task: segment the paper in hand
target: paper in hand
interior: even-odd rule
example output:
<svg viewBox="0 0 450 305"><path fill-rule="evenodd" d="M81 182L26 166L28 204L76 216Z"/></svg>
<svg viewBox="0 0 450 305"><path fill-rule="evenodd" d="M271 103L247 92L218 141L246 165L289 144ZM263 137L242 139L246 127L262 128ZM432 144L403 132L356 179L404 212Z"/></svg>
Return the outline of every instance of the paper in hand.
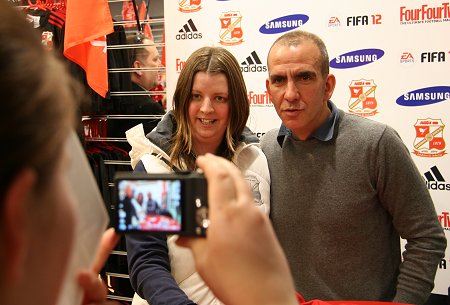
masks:
<svg viewBox="0 0 450 305"><path fill-rule="evenodd" d="M109 217L96 180L93 174L84 150L76 133L72 132L67 140L66 147L67 151L71 153L71 161L67 172L70 185L73 191L75 198L77 218L78 220L75 232L74 244L67 272L59 298L58 305L68 305L81 304L82 298L82 291L77 282L77 275L80 270L85 269L90 269L96 256L102 236L107 227L109 221Z"/></svg>

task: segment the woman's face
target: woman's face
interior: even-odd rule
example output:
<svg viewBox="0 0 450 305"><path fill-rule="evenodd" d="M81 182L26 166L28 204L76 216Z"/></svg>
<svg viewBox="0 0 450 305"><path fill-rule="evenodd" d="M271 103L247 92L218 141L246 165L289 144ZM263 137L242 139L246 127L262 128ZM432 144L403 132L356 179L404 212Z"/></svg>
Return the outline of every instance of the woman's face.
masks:
<svg viewBox="0 0 450 305"><path fill-rule="evenodd" d="M228 97L228 82L225 74L209 74L205 72L198 72L194 77L189 108L189 121L191 126L194 150L198 154L211 153L215 153L223 139L229 122L229 113L230 109Z"/></svg>

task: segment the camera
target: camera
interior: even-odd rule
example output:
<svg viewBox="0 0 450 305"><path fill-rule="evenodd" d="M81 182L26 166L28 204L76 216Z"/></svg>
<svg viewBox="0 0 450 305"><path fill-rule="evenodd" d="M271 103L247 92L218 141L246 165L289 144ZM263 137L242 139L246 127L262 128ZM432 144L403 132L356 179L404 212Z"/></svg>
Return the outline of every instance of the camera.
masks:
<svg viewBox="0 0 450 305"><path fill-rule="evenodd" d="M178 234L188 236L205 236L208 225L207 182L203 174L196 172L183 172L155 174L135 172L117 172L114 179L115 193L113 222L117 233L155 233Z"/></svg>

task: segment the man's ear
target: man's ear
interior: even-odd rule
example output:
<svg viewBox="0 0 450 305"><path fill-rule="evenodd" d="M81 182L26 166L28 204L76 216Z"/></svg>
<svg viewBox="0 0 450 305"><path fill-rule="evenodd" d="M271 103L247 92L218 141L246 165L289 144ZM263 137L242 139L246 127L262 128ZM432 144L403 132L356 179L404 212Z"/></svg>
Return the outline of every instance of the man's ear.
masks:
<svg viewBox="0 0 450 305"><path fill-rule="evenodd" d="M12 282L19 281L22 277L26 276L27 270L25 270L28 247L31 238L30 234L32 225L29 218L29 210L32 206L34 185L37 179L36 172L30 169L25 169L17 175L9 186L5 193L3 205L3 222L2 227L4 239L4 254L6 274L5 278Z"/></svg>
<svg viewBox="0 0 450 305"><path fill-rule="evenodd" d="M324 96L324 100L326 101L330 100L335 88L336 83L336 79L334 75L329 73L326 79L325 89Z"/></svg>
<svg viewBox="0 0 450 305"><path fill-rule="evenodd" d="M272 101L272 98L270 88L270 81L267 77L266 82L266 89L269 96L270 101Z"/></svg>
<svg viewBox="0 0 450 305"><path fill-rule="evenodd" d="M139 60L135 60L133 63L133 68L141 68L143 67L141 62ZM134 71L137 75L141 76L142 75L142 71L138 70L139 71Z"/></svg>

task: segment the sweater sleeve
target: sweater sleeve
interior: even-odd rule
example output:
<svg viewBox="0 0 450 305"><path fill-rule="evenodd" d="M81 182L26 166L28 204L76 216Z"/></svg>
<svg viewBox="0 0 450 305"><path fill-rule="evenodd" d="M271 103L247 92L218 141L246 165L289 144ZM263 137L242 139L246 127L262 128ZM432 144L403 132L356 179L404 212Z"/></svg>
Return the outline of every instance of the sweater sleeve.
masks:
<svg viewBox="0 0 450 305"><path fill-rule="evenodd" d="M160 235L130 235L126 235L126 243L128 266L131 285L138 295L146 300L150 305L191 305L195 304L187 296L179 287L176 282L171 273L169 253L166 236L162 234ZM146 171L141 161L136 166L135 171Z"/></svg>
<svg viewBox="0 0 450 305"><path fill-rule="evenodd" d="M394 226L402 238L406 240L405 250L400 268L394 302L416 304L424 304L428 298L434 286L434 280L439 262L444 257L446 245L446 238L438 219L432 199L420 173L411 157L410 153L396 132L388 126L379 141L376 170L378 195L381 202L391 215Z"/></svg>
<svg viewBox="0 0 450 305"><path fill-rule="evenodd" d="M139 296L145 299L152 305L180 304L187 305L196 304L190 301L186 295L178 286L170 272L170 263L168 251L167 241L165 237L161 237L146 235L127 235L126 239L127 255L130 279L132 286Z"/></svg>

